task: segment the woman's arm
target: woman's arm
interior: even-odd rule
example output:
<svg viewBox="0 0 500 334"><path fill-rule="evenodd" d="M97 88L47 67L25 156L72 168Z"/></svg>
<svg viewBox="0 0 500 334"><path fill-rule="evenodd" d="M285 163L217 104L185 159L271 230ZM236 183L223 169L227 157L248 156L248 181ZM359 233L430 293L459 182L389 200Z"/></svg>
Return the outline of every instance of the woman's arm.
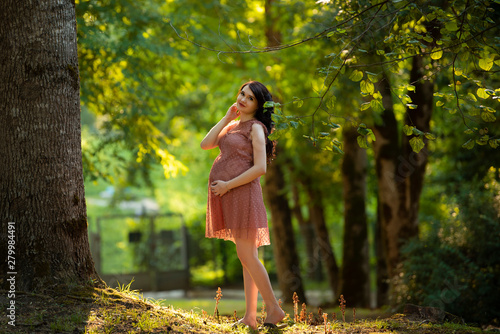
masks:
<svg viewBox="0 0 500 334"><path fill-rule="evenodd" d="M254 165L242 174L226 182L219 180L212 182L211 189L214 194L221 196L228 192L229 190L250 182L266 173L267 161L265 142L266 140L264 131L261 125L257 124L252 125L251 135L253 151L253 155Z"/></svg>
<svg viewBox="0 0 500 334"><path fill-rule="evenodd" d="M225 135L228 129L225 127L233 120L240 116L236 106L235 102L228 110L225 116L210 130L202 141L200 145L202 149L206 150L214 148L218 146L219 140L221 137Z"/></svg>

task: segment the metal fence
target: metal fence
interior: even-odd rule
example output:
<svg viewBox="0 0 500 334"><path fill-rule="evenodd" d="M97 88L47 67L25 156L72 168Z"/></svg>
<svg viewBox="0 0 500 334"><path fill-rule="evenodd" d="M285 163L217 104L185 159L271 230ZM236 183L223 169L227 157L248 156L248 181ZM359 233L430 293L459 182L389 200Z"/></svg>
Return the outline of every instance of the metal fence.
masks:
<svg viewBox="0 0 500 334"><path fill-rule="evenodd" d="M183 289L186 293L190 286L188 244L189 236L182 214L167 213L155 215L112 215L97 217L94 225L89 230L90 245L96 268L101 278L111 287L130 283L133 280L130 288L145 291L162 291L178 289Z"/></svg>

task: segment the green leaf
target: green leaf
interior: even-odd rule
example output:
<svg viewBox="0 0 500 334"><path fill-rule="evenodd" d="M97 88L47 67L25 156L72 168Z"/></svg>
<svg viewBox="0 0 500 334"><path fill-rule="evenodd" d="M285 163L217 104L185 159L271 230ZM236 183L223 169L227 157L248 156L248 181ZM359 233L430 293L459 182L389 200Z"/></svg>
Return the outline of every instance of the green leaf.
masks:
<svg viewBox="0 0 500 334"><path fill-rule="evenodd" d="M431 56L432 59L437 60L441 58L443 54L443 53L442 49L433 49L437 51L433 51L430 56Z"/></svg>
<svg viewBox="0 0 500 334"><path fill-rule="evenodd" d="M479 65L483 70L488 71L493 67L494 59L495 58L483 58L479 60Z"/></svg>
<svg viewBox="0 0 500 334"><path fill-rule="evenodd" d="M431 43L433 42L433 38L427 35L422 38L426 41L426 42Z"/></svg>
<svg viewBox="0 0 500 334"><path fill-rule="evenodd" d="M367 80L362 80L360 84L361 92L365 94L373 94L374 92L374 84Z"/></svg>
<svg viewBox="0 0 500 334"><path fill-rule="evenodd" d="M285 122L281 123L276 124L275 128L278 130L284 130L288 128L289 126L289 124Z"/></svg>
<svg viewBox="0 0 500 334"><path fill-rule="evenodd" d="M415 127L411 126L405 124L403 127L403 132L408 136L413 134L413 130L414 128Z"/></svg>
<svg viewBox="0 0 500 334"><path fill-rule="evenodd" d="M479 145L483 146L487 144L489 139L489 136L487 135L485 135L481 137L476 139L476 143Z"/></svg>
<svg viewBox="0 0 500 334"><path fill-rule="evenodd" d="M489 139L489 144L492 148L496 149L499 145L500 144L500 140L498 139L491 139L490 141Z"/></svg>
<svg viewBox="0 0 500 334"><path fill-rule="evenodd" d="M367 103L363 103L360 107L361 112L362 111L366 110L370 108L371 104L370 102L365 102Z"/></svg>
<svg viewBox="0 0 500 334"><path fill-rule="evenodd" d="M474 147L475 143L472 139L470 139L462 145L462 147L467 149L470 150Z"/></svg>
<svg viewBox="0 0 500 334"><path fill-rule="evenodd" d="M354 70L349 77L349 79L355 82L361 81L364 75L363 72L356 70Z"/></svg>
<svg viewBox="0 0 500 334"><path fill-rule="evenodd" d="M467 97L470 101L475 102L477 102L477 100L474 94L473 94L469 92L467 95Z"/></svg>
<svg viewBox="0 0 500 334"><path fill-rule="evenodd" d="M413 131L412 131L414 135L420 136L424 135L424 132L423 132L415 127L413 127Z"/></svg>
<svg viewBox="0 0 500 334"><path fill-rule="evenodd" d="M419 153L425 145L422 138L419 136L417 137L413 137L409 142L411 147L414 152Z"/></svg>
<svg viewBox="0 0 500 334"><path fill-rule="evenodd" d="M342 150L342 143L337 140L338 139L333 139L332 142L332 151L333 151L340 154L344 154L344 152Z"/></svg>
<svg viewBox="0 0 500 334"><path fill-rule="evenodd" d="M452 31L457 31L459 29L456 22L454 21L450 21L445 24L445 28L449 31L454 32Z"/></svg>
<svg viewBox="0 0 500 334"><path fill-rule="evenodd" d="M268 108L273 107L276 105L279 105L279 103L275 103L274 101L266 101L263 106L264 108Z"/></svg>
<svg viewBox="0 0 500 334"><path fill-rule="evenodd" d="M275 113L274 112L271 116L271 118L275 123L279 123L283 122L284 118L284 117L279 114Z"/></svg>
<svg viewBox="0 0 500 334"><path fill-rule="evenodd" d="M485 99L489 98L490 95L488 94L487 93L485 88L478 88L477 92L476 92L478 97L483 98L481 99Z"/></svg>
<svg viewBox="0 0 500 334"><path fill-rule="evenodd" d="M444 105L444 102L440 101L437 101L436 104L437 107L440 107Z"/></svg>
<svg viewBox="0 0 500 334"><path fill-rule="evenodd" d="M406 104L406 106L410 109L416 109L418 106L419 105L411 104Z"/></svg>
<svg viewBox="0 0 500 334"><path fill-rule="evenodd" d="M302 107L303 103L303 100L302 99L294 98L293 104L298 108Z"/></svg>
<svg viewBox="0 0 500 334"><path fill-rule="evenodd" d="M372 101L371 99L370 106L371 106L373 111L376 112L381 112L385 110L381 101L382 100L374 99Z"/></svg>
<svg viewBox="0 0 500 334"><path fill-rule="evenodd" d="M284 131L277 130L275 130L267 137L272 141L276 140L280 138L283 132Z"/></svg>
<svg viewBox="0 0 500 334"><path fill-rule="evenodd" d="M299 123L295 121L290 121L290 125L295 129L297 129L299 125Z"/></svg>
<svg viewBox="0 0 500 334"><path fill-rule="evenodd" d="M437 138L431 133L427 132L424 134L427 139L431 140L435 140Z"/></svg>
<svg viewBox="0 0 500 334"><path fill-rule="evenodd" d="M334 123L330 123L327 125L333 129L337 129L340 128L340 125Z"/></svg>
<svg viewBox="0 0 500 334"><path fill-rule="evenodd" d="M321 132L319 133L320 137L327 137L331 134L328 132Z"/></svg>
<svg viewBox="0 0 500 334"><path fill-rule="evenodd" d="M366 138L367 137L362 136L358 136L357 138L357 142L360 147L363 148L368 149L368 144Z"/></svg>
<svg viewBox="0 0 500 334"><path fill-rule="evenodd" d="M485 111L481 113L481 118L486 122L494 122L496 121L496 117L490 112Z"/></svg>
<svg viewBox="0 0 500 334"><path fill-rule="evenodd" d="M378 75L377 74L369 73L371 72L366 72L368 75L368 79L373 83L375 83L379 81L378 79Z"/></svg>
<svg viewBox="0 0 500 334"><path fill-rule="evenodd" d="M369 130L370 132L368 136L372 141L376 141L376 137L372 130L371 129Z"/></svg>
<svg viewBox="0 0 500 334"><path fill-rule="evenodd" d="M333 110L333 109L335 105L336 99L335 95L332 95L331 97L327 99L326 104L327 108L331 110Z"/></svg>

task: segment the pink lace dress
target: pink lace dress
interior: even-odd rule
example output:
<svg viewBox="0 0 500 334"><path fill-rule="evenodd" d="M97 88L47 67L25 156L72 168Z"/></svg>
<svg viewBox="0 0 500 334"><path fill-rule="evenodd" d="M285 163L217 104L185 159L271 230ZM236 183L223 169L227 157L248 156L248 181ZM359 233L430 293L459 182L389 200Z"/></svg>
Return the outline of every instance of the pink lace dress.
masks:
<svg viewBox="0 0 500 334"><path fill-rule="evenodd" d="M215 195L208 189L208 196L206 227L206 237L235 241L235 238L239 238L255 240L257 247L270 244L267 216L262 194L262 190L259 177L251 182L232 189L221 197ZM267 130L264 125L256 119L243 122L233 122L228 125L229 129L226 135L219 140L220 153L214 161L209 178L209 184L217 180L228 181L238 176L253 166L253 149L250 134L252 125L256 123L262 125L267 134Z"/></svg>

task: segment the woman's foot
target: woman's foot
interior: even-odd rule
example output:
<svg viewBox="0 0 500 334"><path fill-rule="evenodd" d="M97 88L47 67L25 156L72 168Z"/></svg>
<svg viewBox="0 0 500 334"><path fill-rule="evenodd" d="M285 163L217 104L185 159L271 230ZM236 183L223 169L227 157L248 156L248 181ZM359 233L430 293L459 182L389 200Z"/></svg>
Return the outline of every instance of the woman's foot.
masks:
<svg viewBox="0 0 500 334"><path fill-rule="evenodd" d="M234 323L232 327L235 328L241 326L246 326L254 330L257 329L257 323L256 318L253 322L247 319L243 318Z"/></svg>
<svg viewBox="0 0 500 334"><path fill-rule="evenodd" d="M267 316L264 322L265 323L273 324L277 324L279 322L283 319L284 319L286 315L284 311L277 305L273 310L267 310Z"/></svg>

